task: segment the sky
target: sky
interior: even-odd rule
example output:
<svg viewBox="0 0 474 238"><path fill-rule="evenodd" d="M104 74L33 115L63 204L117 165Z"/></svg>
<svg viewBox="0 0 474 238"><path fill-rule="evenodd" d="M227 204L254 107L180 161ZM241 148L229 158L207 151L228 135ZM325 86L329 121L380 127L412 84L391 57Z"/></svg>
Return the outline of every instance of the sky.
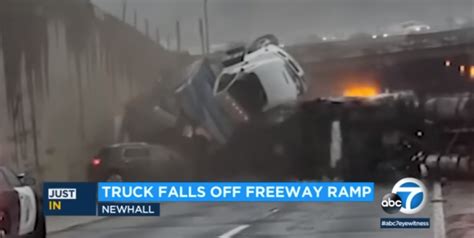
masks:
<svg viewBox="0 0 474 238"><path fill-rule="evenodd" d="M325 36L345 36L358 32L376 33L390 25L410 20L420 21L437 28L443 28L447 26L447 18L452 17L474 17L474 0L208 0L209 30L211 44L221 44L231 41L248 41L266 33L273 33L285 43L289 44L302 41L312 35ZM148 19L151 29L159 29L162 44L166 46L167 38L171 47L175 47L175 29L176 21L180 21L181 28L182 48L196 50L200 50L198 19L203 17L203 0L127 0L127 22L131 24L133 20L133 13L136 9L139 28L144 30L144 18ZM121 17L122 13L122 0L91 0L95 4L108 13Z"/></svg>

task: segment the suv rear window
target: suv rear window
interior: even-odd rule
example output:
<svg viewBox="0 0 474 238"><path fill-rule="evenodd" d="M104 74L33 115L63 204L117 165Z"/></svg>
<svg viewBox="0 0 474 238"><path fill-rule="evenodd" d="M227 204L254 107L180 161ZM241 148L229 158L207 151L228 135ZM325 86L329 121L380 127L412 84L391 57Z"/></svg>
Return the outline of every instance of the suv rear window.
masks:
<svg viewBox="0 0 474 238"><path fill-rule="evenodd" d="M102 149L101 149L98 155L99 155L99 157L103 158L107 158L112 156L112 150L114 149L110 148L104 148Z"/></svg>
<svg viewBox="0 0 474 238"><path fill-rule="evenodd" d="M147 148L128 148L124 150L124 156L127 157L146 157L150 156L150 150Z"/></svg>

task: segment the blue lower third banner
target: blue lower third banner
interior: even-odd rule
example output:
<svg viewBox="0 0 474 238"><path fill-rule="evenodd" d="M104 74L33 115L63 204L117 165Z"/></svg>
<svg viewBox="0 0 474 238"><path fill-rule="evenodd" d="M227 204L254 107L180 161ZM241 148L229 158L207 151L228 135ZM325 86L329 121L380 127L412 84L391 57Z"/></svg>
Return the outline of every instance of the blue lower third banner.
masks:
<svg viewBox="0 0 474 238"><path fill-rule="evenodd" d="M98 215L101 216L160 216L160 203L98 203Z"/></svg>
<svg viewBox="0 0 474 238"><path fill-rule="evenodd" d="M392 228L407 229L411 229L415 228L420 229L429 229L430 227L430 218L381 218L380 223L380 227L383 228Z"/></svg>
<svg viewBox="0 0 474 238"><path fill-rule="evenodd" d="M43 211L45 215L50 216L58 215L61 216L96 216L97 184L95 183L55 183L45 182L43 188Z"/></svg>
<svg viewBox="0 0 474 238"><path fill-rule="evenodd" d="M98 202L105 202L141 203L156 202L370 202L374 201L374 183L370 182L259 182L255 183L251 182L170 182L138 183L132 182L105 182L98 184Z"/></svg>

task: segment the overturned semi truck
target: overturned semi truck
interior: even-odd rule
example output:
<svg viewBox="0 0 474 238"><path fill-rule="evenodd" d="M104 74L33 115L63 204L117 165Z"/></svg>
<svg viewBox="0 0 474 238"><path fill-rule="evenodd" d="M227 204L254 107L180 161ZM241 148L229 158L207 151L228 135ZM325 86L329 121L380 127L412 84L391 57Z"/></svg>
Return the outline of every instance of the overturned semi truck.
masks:
<svg viewBox="0 0 474 238"><path fill-rule="evenodd" d="M162 144L181 152L185 156L198 175L197 179L214 179L244 176L256 177L267 180L276 180L296 178L305 179L317 179L325 176L353 180L396 179L405 176L435 176L450 173L445 164L452 170L456 164L471 166L471 142L473 138L469 128L474 125L472 116L474 112L470 93L443 97L418 99L414 92L398 92L379 95L369 98L321 98L310 101L301 101L307 87L303 69L279 44L278 40L270 34L259 38L247 46L238 46L229 50L196 60L180 76L173 80L174 87L167 86L168 90L153 90L130 103L124 116L123 131L131 141L143 141ZM445 158L463 157L463 163L456 159L454 165ZM432 163L434 155L444 163ZM468 176L470 170L463 167Z"/></svg>
<svg viewBox="0 0 474 238"><path fill-rule="evenodd" d="M255 168L255 163L264 163L264 159L255 160L246 155L248 151L256 152L260 151L240 144L240 138L246 138L245 142L260 138L252 144L259 148L267 148L261 144L267 142L265 131L285 121L287 117L293 113L307 88L303 69L293 57L288 54L273 35L264 35L248 45L237 46L224 52L219 52L195 61L176 79L172 80L174 85L171 90L153 90L131 102L126 110L123 122L123 135L133 141L144 141L163 144L176 148L189 157L197 168L202 168L202 174L214 174L220 171L218 177L230 174L225 168L234 168L242 172L242 167ZM237 154L247 158L233 158ZM263 151L262 158L267 157ZM157 94L168 95L164 97Z"/></svg>

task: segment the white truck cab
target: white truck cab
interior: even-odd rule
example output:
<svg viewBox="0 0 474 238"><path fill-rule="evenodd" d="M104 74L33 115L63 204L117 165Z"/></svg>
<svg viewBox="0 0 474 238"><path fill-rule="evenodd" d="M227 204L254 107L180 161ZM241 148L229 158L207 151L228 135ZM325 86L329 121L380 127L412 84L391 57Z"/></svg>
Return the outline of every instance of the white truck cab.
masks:
<svg viewBox="0 0 474 238"><path fill-rule="evenodd" d="M224 52L220 52L198 60L188 67L185 76L185 82L178 86L175 91L181 106L182 117L196 128L198 127L206 132L210 139L220 144L225 144L239 128L249 126L267 126L279 124L292 115L297 109L298 103L307 89L303 70L299 64L278 44L278 40L273 35L267 35L257 39L249 46L238 46Z"/></svg>
<svg viewBox="0 0 474 238"><path fill-rule="evenodd" d="M307 87L304 77L304 72L301 66L286 52L280 47L274 44L266 42L266 44L252 52L248 52L244 51L237 54L240 59L237 63L225 67L218 75L214 85L213 92L215 96L221 96L225 94L226 99L233 101L232 105L236 107L240 114L255 113L262 113L270 110L282 105L293 104L297 102L307 89ZM241 106L236 106L237 103Z"/></svg>

